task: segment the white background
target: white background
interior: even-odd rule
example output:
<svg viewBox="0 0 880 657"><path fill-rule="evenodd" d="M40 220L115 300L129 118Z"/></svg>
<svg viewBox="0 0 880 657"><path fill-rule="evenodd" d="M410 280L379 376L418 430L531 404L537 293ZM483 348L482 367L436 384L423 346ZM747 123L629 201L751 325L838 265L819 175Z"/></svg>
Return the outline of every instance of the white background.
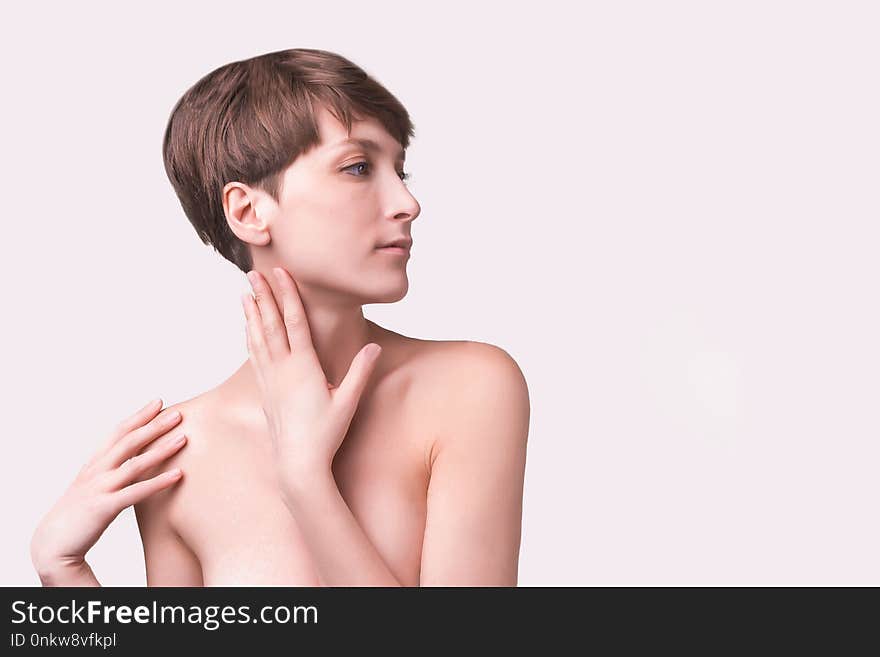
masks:
<svg viewBox="0 0 880 657"><path fill-rule="evenodd" d="M239 294L248 289L243 274L199 241L163 173L161 138L173 104L198 78L224 63L284 48L311 47L340 52L387 86L408 107L417 129L406 163L423 213L415 223L409 294L398 304L366 306L368 318L413 338L482 340L506 348L526 374L532 402L520 566L520 585L880 584L878 496L880 366L878 293L880 193L880 10L871 2L653 2L557 3L523 10L517 3L262 3L19 3L5 10L2 47L3 213L3 534L0 585L38 585L27 551L32 530L113 425L156 396L173 405L217 385L247 358ZM104 585L144 585L142 552L133 511L127 508L87 556Z"/></svg>

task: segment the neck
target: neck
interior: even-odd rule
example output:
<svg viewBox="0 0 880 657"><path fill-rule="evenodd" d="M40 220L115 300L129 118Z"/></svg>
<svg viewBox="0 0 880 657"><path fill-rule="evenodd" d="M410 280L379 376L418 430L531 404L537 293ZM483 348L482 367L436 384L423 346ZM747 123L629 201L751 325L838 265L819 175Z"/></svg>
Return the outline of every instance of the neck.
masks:
<svg viewBox="0 0 880 657"><path fill-rule="evenodd" d="M334 386L338 386L346 375L355 356L367 343L376 341L372 323L365 319L360 305L346 306L323 303L307 290L299 286L313 345L328 382Z"/></svg>
<svg viewBox="0 0 880 657"><path fill-rule="evenodd" d="M343 299L338 292L314 287L297 281L297 287L306 315L311 340L328 383L337 387L346 375L355 356L367 343L374 342L386 348L386 331L365 318L360 304L350 298ZM255 373L249 362L244 362L229 382L245 398L259 396ZM269 283L280 307L280 297L270 265L258 269ZM381 356L372 379L376 380L386 365ZM279 313L283 313L283 308L279 307Z"/></svg>

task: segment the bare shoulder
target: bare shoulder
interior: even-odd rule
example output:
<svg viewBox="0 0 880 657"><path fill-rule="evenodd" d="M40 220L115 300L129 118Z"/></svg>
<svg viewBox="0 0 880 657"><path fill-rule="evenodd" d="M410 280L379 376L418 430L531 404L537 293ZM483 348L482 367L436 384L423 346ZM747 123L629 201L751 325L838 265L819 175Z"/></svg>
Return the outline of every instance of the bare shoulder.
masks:
<svg viewBox="0 0 880 657"><path fill-rule="evenodd" d="M435 385L440 384L441 388L431 392L449 393L448 401L461 396L463 392L471 392L482 389L488 392L511 392L510 388L526 387L525 377L517 361L503 348L489 343L463 340L445 341L415 340L412 348L417 357L413 359L418 375L430 380Z"/></svg>
<svg viewBox="0 0 880 657"><path fill-rule="evenodd" d="M160 464L145 476L153 476L174 468L180 468L184 476L173 486L154 494L134 506L139 525L162 526L173 531L184 522L185 508L192 488L196 486L201 473L204 469L204 462L210 453L205 437L211 434L214 421L212 390L200 395L169 406L168 410L178 410L181 414L181 420L171 433L184 433L188 442L174 455Z"/></svg>
<svg viewBox="0 0 880 657"><path fill-rule="evenodd" d="M508 351L499 346L484 342L461 340L444 341L414 340L410 343L413 389L421 401L419 405L428 416L435 432L430 450L430 463L444 444L454 440L473 440L475 436L502 436L501 440L524 440L528 429L530 410L529 392L524 374L519 364Z"/></svg>
<svg viewBox="0 0 880 657"><path fill-rule="evenodd" d="M176 453L145 474L149 477L176 467L182 468L183 476L177 483L144 499L134 506L139 531L143 545L147 582L147 586L202 586L204 582L201 564L193 548L193 543L183 530L188 524L186 518L191 518L194 510L199 506L199 479L204 478L205 460L210 453L205 437L210 434L211 394L202 395L167 407L181 412L181 420L170 433L185 433L188 442Z"/></svg>
<svg viewBox="0 0 880 657"><path fill-rule="evenodd" d="M426 513L419 582L421 586L516 586L517 577L529 418L529 395L524 375L516 360L503 348L483 342L456 341L425 345L434 374L436 399L432 421L437 428L429 460Z"/></svg>

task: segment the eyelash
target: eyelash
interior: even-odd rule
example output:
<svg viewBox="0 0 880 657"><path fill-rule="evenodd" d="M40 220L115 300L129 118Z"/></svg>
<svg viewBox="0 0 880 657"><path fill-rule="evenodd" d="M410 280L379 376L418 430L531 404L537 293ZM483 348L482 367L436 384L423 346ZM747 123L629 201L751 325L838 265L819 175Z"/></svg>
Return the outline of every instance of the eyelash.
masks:
<svg viewBox="0 0 880 657"><path fill-rule="evenodd" d="M344 168L343 171L361 165L371 166L369 162L363 161L355 163ZM407 172L403 172L398 174L401 180L405 181L411 179L411 174ZM361 177L360 175L356 177Z"/></svg>

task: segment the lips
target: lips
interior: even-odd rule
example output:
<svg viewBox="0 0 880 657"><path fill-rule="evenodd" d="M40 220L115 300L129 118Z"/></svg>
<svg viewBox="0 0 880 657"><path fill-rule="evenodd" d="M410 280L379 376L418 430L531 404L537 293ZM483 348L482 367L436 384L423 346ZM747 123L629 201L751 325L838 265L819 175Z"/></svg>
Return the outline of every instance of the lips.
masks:
<svg viewBox="0 0 880 657"><path fill-rule="evenodd" d="M398 238L396 240L382 244L377 248L398 247L407 250L411 249L412 243L412 239L408 238Z"/></svg>

